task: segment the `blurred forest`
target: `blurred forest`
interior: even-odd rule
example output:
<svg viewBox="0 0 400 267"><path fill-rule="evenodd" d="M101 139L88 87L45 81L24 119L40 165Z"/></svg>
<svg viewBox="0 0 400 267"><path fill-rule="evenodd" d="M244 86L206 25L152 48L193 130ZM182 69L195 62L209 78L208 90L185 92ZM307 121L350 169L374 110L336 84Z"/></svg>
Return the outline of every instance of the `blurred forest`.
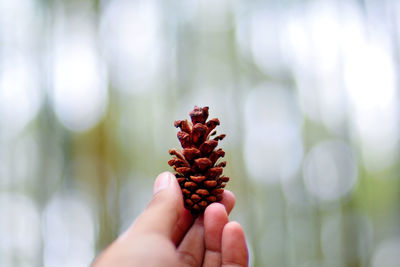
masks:
<svg viewBox="0 0 400 267"><path fill-rule="evenodd" d="M218 131L228 135L220 144L226 152L227 167L224 172L232 178L226 187L237 195L237 204L230 217L243 225L249 242L250 266L327 267L398 267L400 262L400 86L399 82L400 46L400 2L393 0L259 0L249 1L227 0L0 0L0 266L22 266L71 267L88 266L97 254L130 225L151 198L152 185L157 174L170 169L168 149L179 146L173 121L186 118L195 105L210 107L210 117L218 117L222 123Z"/></svg>

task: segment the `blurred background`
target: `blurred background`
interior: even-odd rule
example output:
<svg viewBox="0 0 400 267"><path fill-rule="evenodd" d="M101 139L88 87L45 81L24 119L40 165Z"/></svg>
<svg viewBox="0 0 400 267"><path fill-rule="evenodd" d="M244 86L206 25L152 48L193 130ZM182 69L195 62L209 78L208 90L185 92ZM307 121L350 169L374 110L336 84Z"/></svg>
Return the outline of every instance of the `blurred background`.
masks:
<svg viewBox="0 0 400 267"><path fill-rule="evenodd" d="M195 105L210 106L210 117L218 117L222 123L218 131L228 135L221 145L225 150L228 163L225 173L232 178L227 187L237 195L237 205L230 218L243 224L248 239L252 266L335 267L345 266L398 267L400 260L400 89L399 79L400 49L400 2L387 0L278 1L188 0L178 2L168 0L0 0L0 266L88 266L97 254L130 225L151 198L152 185L157 174L170 169L168 149L179 146L173 120L188 118L188 113Z"/></svg>

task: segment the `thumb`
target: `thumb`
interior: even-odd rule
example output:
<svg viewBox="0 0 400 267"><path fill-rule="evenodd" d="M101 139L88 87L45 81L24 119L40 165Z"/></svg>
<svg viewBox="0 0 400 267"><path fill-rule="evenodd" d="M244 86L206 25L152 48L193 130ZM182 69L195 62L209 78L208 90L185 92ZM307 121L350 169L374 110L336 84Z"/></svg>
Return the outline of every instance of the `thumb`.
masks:
<svg viewBox="0 0 400 267"><path fill-rule="evenodd" d="M152 199L145 211L139 216L134 225L132 230L138 233L158 233L170 238L172 237L175 226L183 210L183 204L182 193L174 175L169 172L163 172L155 180Z"/></svg>

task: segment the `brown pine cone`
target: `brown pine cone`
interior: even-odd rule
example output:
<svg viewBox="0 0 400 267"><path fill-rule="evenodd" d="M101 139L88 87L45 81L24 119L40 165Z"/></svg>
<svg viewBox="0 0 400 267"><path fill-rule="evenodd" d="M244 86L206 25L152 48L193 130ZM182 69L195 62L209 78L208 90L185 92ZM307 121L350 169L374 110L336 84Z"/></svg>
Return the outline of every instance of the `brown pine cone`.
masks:
<svg viewBox="0 0 400 267"><path fill-rule="evenodd" d="M190 210L192 214L196 216L204 212L205 208L212 203L221 200L225 185L230 178L222 175L223 169L226 165L225 161L217 163L219 158L224 157L225 153L221 148L217 149L218 141L224 139L225 133L214 137L217 132L213 129L220 124L218 119L214 118L207 121L209 107L202 108L195 106L194 110L190 112L191 122L187 120L181 120L175 121L174 126L182 129L176 134L182 146L183 150L173 149L169 150L170 154L175 156L168 163L176 172L176 178L182 190L185 207Z"/></svg>

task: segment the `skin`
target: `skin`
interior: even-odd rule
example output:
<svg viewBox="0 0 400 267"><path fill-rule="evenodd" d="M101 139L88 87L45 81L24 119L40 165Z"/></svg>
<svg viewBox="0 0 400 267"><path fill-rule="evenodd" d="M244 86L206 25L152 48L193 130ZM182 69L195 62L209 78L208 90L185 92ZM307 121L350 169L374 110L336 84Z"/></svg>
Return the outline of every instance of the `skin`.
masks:
<svg viewBox="0 0 400 267"><path fill-rule="evenodd" d="M179 186L173 174L164 171L157 178L154 185L153 198L145 210L136 220L129 229L110 245L97 259L92 266L99 267L118 266L122 267L151 266L181 267L192 266L215 267L219 266L230 267L248 266L248 253L244 231L240 224L236 222L229 222L228 216L235 203L235 198L232 192L225 190L221 203L214 203L208 206L203 214L194 221L189 211L184 208L182 196Z"/></svg>

